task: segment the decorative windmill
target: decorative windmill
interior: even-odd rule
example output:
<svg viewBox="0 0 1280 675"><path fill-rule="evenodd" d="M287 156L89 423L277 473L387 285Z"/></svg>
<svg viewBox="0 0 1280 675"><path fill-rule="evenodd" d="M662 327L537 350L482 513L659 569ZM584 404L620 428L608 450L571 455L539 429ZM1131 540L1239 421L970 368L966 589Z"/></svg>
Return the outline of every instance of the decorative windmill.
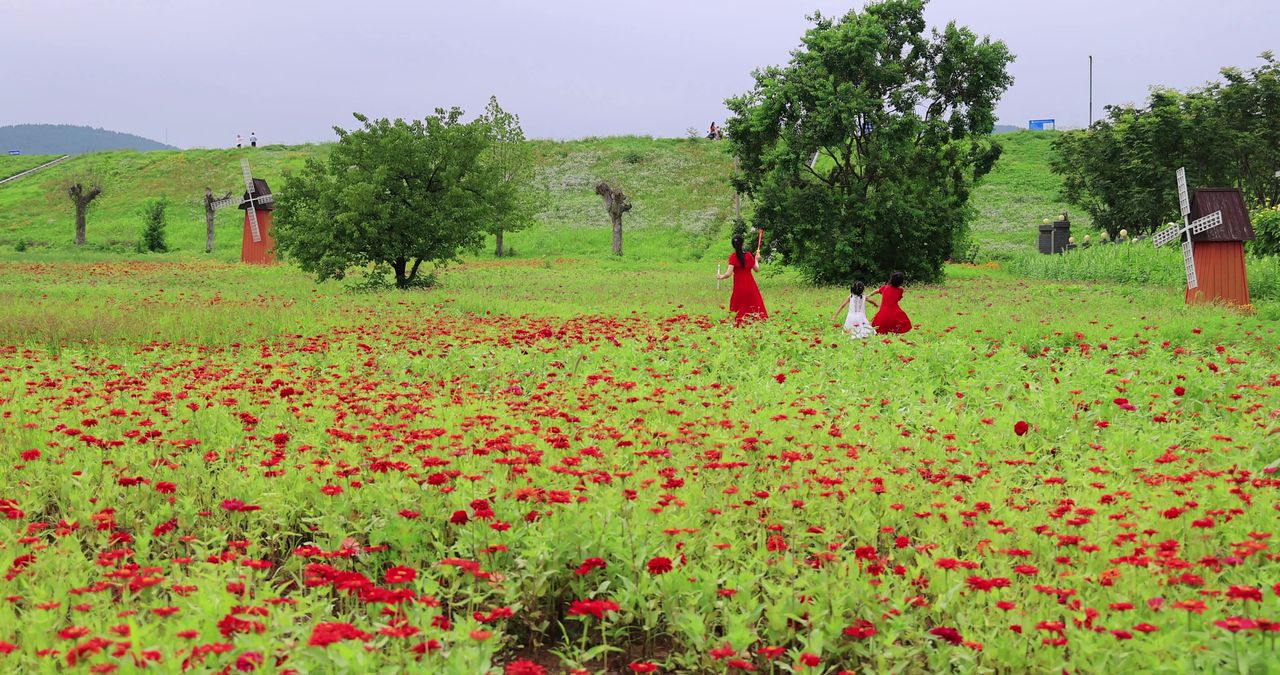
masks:
<svg viewBox="0 0 1280 675"><path fill-rule="evenodd" d="M1196 270L1192 240L1195 235L1221 225L1223 221L1221 211L1215 211L1194 221L1190 221L1191 205L1186 182L1185 168L1179 168L1176 173L1178 195L1183 226L1174 225L1154 235L1153 244L1158 247L1175 240L1181 240L1185 233L1187 239L1181 243L1184 264L1189 292L1197 289L1199 285Z"/></svg>
<svg viewBox="0 0 1280 675"><path fill-rule="evenodd" d="M271 212L274 208L274 200L269 187L265 180L252 178L248 161L242 158L241 163L246 191L240 199L229 197L211 201L210 206L216 210L236 203L245 213L245 224L242 245L242 263L271 264L275 262L273 250L274 242L270 236L271 220Z"/></svg>
<svg viewBox="0 0 1280 675"><path fill-rule="evenodd" d="M1184 169L1178 172L1179 201L1184 223L1181 227L1174 226L1154 236L1154 243L1158 246L1186 235L1186 240L1182 244L1184 261L1187 277L1186 303L1223 302L1241 305L1250 304L1245 259L1244 242L1255 238L1243 195L1238 188L1197 188L1192 197L1188 197Z"/></svg>

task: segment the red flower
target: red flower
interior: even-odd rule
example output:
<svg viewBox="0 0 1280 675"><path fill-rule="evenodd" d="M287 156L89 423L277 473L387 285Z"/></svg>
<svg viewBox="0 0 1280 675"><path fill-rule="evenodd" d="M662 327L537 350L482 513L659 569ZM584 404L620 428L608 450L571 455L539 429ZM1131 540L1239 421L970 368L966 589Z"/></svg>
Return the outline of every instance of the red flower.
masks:
<svg viewBox="0 0 1280 675"><path fill-rule="evenodd" d="M1014 424L1014 433L1020 437L1025 435L1029 430L1029 424L1024 421L1020 420Z"/></svg>
<svg viewBox="0 0 1280 675"><path fill-rule="evenodd" d="M575 570L575 575L585 575L589 573L594 569L604 569L607 567L607 563L601 558L593 557L585 559L581 565Z"/></svg>
<svg viewBox="0 0 1280 675"><path fill-rule="evenodd" d="M416 570L407 567L397 566L386 571L384 578L386 584L399 584L412 582L416 577Z"/></svg>
<svg viewBox="0 0 1280 675"><path fill-rule="evenodd" d="M658 666L650 662L632 662L628 667L633 672L642 674L655 672L658 670Z"/></svg>
<svg viewBox="0 0 1280 675"><path fill-rule="evenodd" d="M655 557L648 561L647 565L647 569L650 574L659 575L670 572L673 568L671 559L660 556Z"/></svg>
<svg viewBox="0 0 1280 675"><path fill-rule="evenodd" d="M876 635L878 631L874 627L870 621L863 619L856 619L853 625L846 627L843 631L844 634L857 640L861 640Z"/></svg>
<svg viewBox="0 0 1280 675"><path fill-rule="evenodd" d="M1184 396L1186 391L1184 387L1180 386L1176 386L1173 391L1175 396L1181 397Z"/></svg>
<svg viewBox="0 0 1280 675"><path fill-rule="evenodd" d="M811 653L806 652L801 654L800 661L804 666L811 667L817 667L820 663L820 657Z"/></svg>
<svg viewBox="0 0 1280 675"><path fill-rule="evenodd" d="M526 660L518 660L510 663L504 668L504 675L546 675L546 669L536 663Z"/></svg>
<svg viewBox="0 0 1280 675"><path fill-rule="evenodd" d="M373 637L359 630L349 623L336 623L322 622L315 626L308 641L308 646L315 646L326 647L330 644L345 640L356 639L365 640Z"/></svg>
<svg viewBox="0 0 1280 675"><path fill-rule="evenodd" d="M452 515L450 519L451 524L459 525L466 524L469 519L468 513L464 510L457 510Z"/></svg>
<svg viewBox="0 0 1280 675"><path fill-rule="evenodd" d="M929 634L942 639L953 645L958 645L963 642L963 638L957 630L951 627L939 626L930 630Z"/></svg>
<svg viewBox="0 0 1280 675"><path fill-rule="evenodd" d="M617 612L620 608L617 604L609 600L576 600L571 605L568 611L568 616L593 616L598 619L603 619L604 612Z"/></svg>

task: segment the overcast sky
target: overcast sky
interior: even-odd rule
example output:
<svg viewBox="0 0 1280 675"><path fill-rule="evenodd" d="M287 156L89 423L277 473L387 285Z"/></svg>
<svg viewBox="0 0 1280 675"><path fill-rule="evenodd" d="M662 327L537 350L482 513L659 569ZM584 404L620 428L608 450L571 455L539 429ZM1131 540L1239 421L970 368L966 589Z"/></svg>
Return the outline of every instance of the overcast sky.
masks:
<svg viewBox="0 0 1280 675"><path fill-rule="evenodd" d="M838 16L863 2L821 0L385 0L0 0L0 123L79 123L137 134L183 147L231 145L237 133L256 132L264 144L333 140L332 125L353 126L351 111L387 117L422 117L436 107L456 105L476 114L495 93L505 108L520 115L526 135L545 139L624 134L676 136L725 117L724 98L750 90L752 68L784 63L809 23L804 18L815 9ZM1017 59L1011 69L1016 81L997 108L1002 123L1024 125L1029 118L1057 118L1059 126L1084 126L1088 116L1088 55L1094 55L1095 117L1105 104L1143 101L1150 84L1187 88L1216 78L1221 66L1252 67L1263 49L1280 49L1280 0L1059 0L933 0L926 11L931 25L953 20L1008 44Z"/></svg>

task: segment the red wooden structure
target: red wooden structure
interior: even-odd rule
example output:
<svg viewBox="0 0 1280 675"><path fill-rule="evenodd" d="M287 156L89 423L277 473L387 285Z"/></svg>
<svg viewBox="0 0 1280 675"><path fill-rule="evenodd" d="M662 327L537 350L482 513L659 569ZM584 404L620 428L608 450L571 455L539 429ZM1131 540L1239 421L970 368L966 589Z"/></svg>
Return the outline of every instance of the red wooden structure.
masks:
<svg viewBox="0 0 1280 675"><path fill-rule="evenodd" d="M1194 220L1220 210L1222 217L1222 225L1192 235L1194 264L1199 287L1186 289L1186 304L1220 302L1242 305L1250 304L1245 262L1244 242L1255 238L1250 219L1241 191L1235 188L1196 188L1192 199L1190 219Z"/></svg>
<svg viewBox="0 0 1280 675"><path fill-rule="evenodd" d="M274 201L270 198L271 190L264 179L253 178L253 195L246 191L239 206L245 213L242 244L242 262L253 264L274 264L276 261L273 250L275 246L274 240L270 235L272 220L271 212L274 208ZM256 228L259 235L258 242L254 240L252 208L256 213Z"/></svg>

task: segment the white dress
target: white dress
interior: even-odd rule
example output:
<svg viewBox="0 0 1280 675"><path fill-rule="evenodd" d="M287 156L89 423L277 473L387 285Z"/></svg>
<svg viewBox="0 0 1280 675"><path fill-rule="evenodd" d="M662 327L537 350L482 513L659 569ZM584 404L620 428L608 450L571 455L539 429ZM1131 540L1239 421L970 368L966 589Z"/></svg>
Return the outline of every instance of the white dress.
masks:
<svg viewBox="0 0 1280 675"><path fill-rule="evenodd" d="M875 334L875 330L867 319L865 312L865 298L851 294L848 305L848 314L842 328L854 339L866 338Z"/></svg>

